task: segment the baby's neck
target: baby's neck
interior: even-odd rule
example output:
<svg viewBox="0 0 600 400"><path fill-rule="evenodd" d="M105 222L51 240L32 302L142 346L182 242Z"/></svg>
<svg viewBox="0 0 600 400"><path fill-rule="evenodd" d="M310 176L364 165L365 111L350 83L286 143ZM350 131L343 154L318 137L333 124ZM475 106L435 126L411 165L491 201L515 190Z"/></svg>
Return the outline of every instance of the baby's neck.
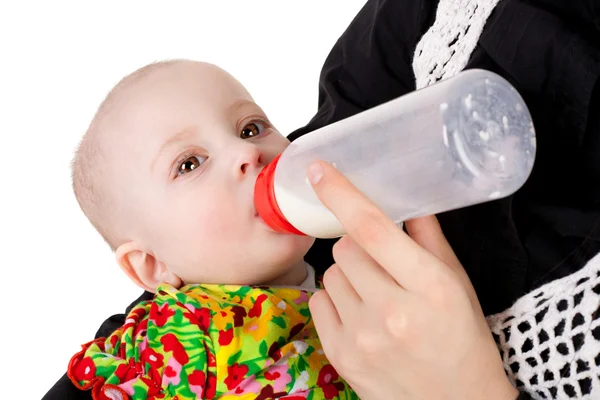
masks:
<svg viewBox="0 0 600 400"><path fill-rule="evenodd" d="M277 286L299 286L306 280L308 276L309 266L304 260L301 260L293 266L286 274L279 277L269 282L268 285Z"/></svg>

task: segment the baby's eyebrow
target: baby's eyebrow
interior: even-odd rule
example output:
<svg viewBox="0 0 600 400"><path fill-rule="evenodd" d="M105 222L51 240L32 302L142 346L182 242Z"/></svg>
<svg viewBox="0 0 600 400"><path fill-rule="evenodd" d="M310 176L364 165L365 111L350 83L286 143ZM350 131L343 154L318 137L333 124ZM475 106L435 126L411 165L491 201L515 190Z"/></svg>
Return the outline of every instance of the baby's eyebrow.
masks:
<svg viewBox="0 0 600 400"><path fill-rule="evenodd" d="M227 112L234 115L244 110L249 108L264 114L263 110L253 101L248 99L242 98L234 102L227 108Z"/></svg>
<svg viewBox="0 0 600 400"><path fill-rule="evenodd" d="M173 135L166 141L162 144L155 158L152 163L151 170L153 170L156 162L162 153L170 147L178 143L183 142L187 139L194 134L194 130L191 126L178 132Z"/></svg>

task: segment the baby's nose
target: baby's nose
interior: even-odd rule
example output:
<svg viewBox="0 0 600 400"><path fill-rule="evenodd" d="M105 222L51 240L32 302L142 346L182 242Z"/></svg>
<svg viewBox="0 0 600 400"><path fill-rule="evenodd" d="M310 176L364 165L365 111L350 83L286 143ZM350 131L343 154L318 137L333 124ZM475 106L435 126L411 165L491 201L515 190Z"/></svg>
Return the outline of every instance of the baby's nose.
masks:
<svg viewBox="0 0 600 400"><path fill-rule="evenodd" d="M243 149L240 154L239 160L236 167L241 175L245 175L251 171L259 169L259 168L262 163L262 155L259 149L255 145L250 145Z"/></svg>

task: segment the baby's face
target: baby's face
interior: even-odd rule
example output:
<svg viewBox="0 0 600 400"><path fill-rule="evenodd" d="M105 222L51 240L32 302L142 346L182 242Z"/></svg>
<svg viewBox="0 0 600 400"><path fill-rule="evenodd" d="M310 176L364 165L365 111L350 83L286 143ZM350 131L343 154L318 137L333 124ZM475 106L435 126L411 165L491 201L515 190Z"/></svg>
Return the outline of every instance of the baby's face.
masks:
<svg viewBox="0 0 600 400"><path fill-rule="evenodd" d="M287 273L289 269L298 264L313 243L313 238L281 234L271 231L257 215L253 200L254 185L260 170L286 148L290 142L274 128L246 90L228 74L214 67L184 62L152 73L128 93L127 104L117 117L119 129L110 146L112 161L109 166L121 208L121 225L129 233L130 239L162 263L185 283L218 283L247 284L268 283Z"/></svg>

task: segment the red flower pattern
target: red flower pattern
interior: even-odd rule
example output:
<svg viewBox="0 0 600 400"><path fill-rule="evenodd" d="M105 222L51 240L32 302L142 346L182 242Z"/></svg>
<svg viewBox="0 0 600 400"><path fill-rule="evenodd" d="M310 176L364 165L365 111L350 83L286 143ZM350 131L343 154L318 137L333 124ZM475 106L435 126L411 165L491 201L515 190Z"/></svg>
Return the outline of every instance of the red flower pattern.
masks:
<svg viewBox="0 0 600 400"><path fill-rule="evenodd" d="M250 320L261 319L270 307L279 307L282 299L262 293L246 299L238 293L227 306L231 313L222 317L230 318L223 330L216 330L211 317L218 310L208 302L197 302L198 297L213 301L207 296L184 298L193 291L178 293L173 287L157 291L157 296L167 297L136 306L127 317L127 323L108 338L101 338L82 346L84 350L73 357L69 366L69 376L80 389L90 388L101 399L105 393L102 388L109 390L121 390L116 386L104 383L107 377L105 370L118 380L119 384L125 383L143 391L147 399L163 399L168 395L178 397L172 388L189 386L202 387L202 398L214 398L218 396L217 386L236 394L244 394L251 389L258 400L284 397L291 400L305 399L314 388L319 388L316 398L334 399L349 389L334 367L326 364L318 371L308 371L317 375L316 386L294 394L288 392L290 388L287 383L280 387L284 371L254 371L279 361L289 363L283 357L281 346L292 340L314 340L314 328L304 319L285 315L272 324L273 334L260 344L260 353L263 359L249 358L233 349L233 365L227 366L225 376L215 377L217 362L215 351L224 346L238 346L245 342L237 339L243 328L245 334ZM258 391L254 383L249 380L251 367L260 385ZM298 374L297 365L290 364L286 374ZM146 337L149 323L161 329L157 332L154 328L150 337ZM109 353L113 358L93 357L99 353ZM193 329L182 331L178 328L182 323ZM224 362L231 356L226 356L219 362ZM170 389L165 391L167 381ZM168 366L170 358L174 364ZM289 302L292 307L297 303Z"/></svg>
<svg viewBox="0 0 600 400"><path fill-rule="evenodd" d="M203 308L196 308L191 311L186 312L182 315L186 318L192 323L198 326L203 332L207 332L210 325L211 315L210 310L207 308L201 307Z"/></svg>
<svg viewBox="0 0 600 400"><path fill-rule="evenodd" d="M168 303L164 303L160 308L155 302L153 302L150 309L150 320L154 322L155 325L159 327L163 327L172 316L175 315L175 311L169 307Z"/></svg>
<svg viewBox="0 0 600 400"><path fill-rule="evenodd" d="M142 351L141 358L142 363L149 363L151 367L157 369L162 367L164 363L163 361L164 357L162 354L158 353L153 349L148 347Z"/></svg>
<svg viewBox="0 0 600 400"><path fill-rule="evenodd" d="M91 357L85 357L79 361L75 366L72 373L74 378L79 381L90 380L95 377L96 371L96 367Z"/></svg>
<svg viewBox="0 0 600 400"><path fill-rule="evenodd" d="M215 397L216 393L217 382L216 375L213 373L209 371L208 374L208 378L205 389L206 397L208 399L212 399Z"/></svg>
<svg viewBox="0 0 600 400"><path fill-rule="evenodd" d="M219 345L224 346L229 345L231 342L233 338L233 328L228 330L222 331L219 332Z"/></svg>
<svg viewBox="0 0 600 400"><path fill-rule="evenodd" d="M184 365L189 361L188 355L183 346L179 341L176 336L172 333L167 333L160 338L160 341L163 345L164 350L167 352L172 352L175 359L179 364Z"/></svg>
<svg viewBox="0 0 600 400"><path fill-rule="evenodd" d="M224 380L224 382L229 390L231 390L239 385L244 379L249 370L247 365L240 365L237 363L227 367L228 375Z"/></svg>
<svg viewBox="0 0 600 400"><path fill-rule="evenodd" d="M328 364L323 367L319 373L317 380L317 386L321 387L326 398L327 399L333 399L338 396L339 392L344 389L344 383L340 382L335 382L340 378L337 372L331 364Z"/></svg>
<svg viewBox="0 0 600 400"><path fill-rule="evenodd" d="M260 316L262 312L262 305L268 298L267 294L262 294L257 297L257 298L251 309L248 313L248 317L255 318Z"/></svg>
<svg viewBox="0 0 600 400"><path fill-rule="evenodd" d="M138 370L140 370L136 364L134 359L130 359L128 363L122 363L116 368L115 375L119 378L119 382L122 383L127 382L135 378L138 374Z"/></svg>

